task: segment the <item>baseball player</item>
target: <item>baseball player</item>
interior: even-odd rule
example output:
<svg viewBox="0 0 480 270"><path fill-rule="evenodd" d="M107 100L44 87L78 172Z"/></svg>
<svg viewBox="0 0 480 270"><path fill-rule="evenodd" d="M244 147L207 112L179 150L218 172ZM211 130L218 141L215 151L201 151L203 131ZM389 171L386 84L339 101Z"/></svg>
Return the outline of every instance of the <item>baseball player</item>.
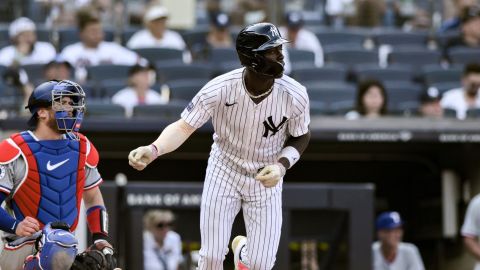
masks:
<svg viewBox="0 0 480 270"><path fill-rule="evenodd" d="M475 259L477 263L476 262L474 270L480 270L480 246L478 238L480 235L480 193L471 200L468 206L463 225L461 229L461 233L463 237L463 241L465 246Z"/></svg>
<svg viewBox="0 0 480 270"><path fill-rule="evenodd" d="M416 246L410 243L406 243L402 242L403 232L402 226L403 222L398 212L384 212L378 216L376 221L377 235L379 240L372 245L373 261L373 270L423 270L425 269L419 252Z"/></svg>
<svg viewBox="0 0 480 270"><path fill-rule="evenodd" d="M79 85L70 81L48 81L35 88L29 99L27 107L32 114L29 124L33 129L15 134L0 143L0 203L5 202L5 209L0 207L0 229L4 232L3 241L5 245L0 255L0 265L2 269L21 270L25 259L36 252L35 242L45 224L58 221L64 222L70 231L74 231L77 225L82 197L87 209L88 226L93 237L94 245L89 249L97 249L108 255L110 265L108 269L114 269L113 247L108 242L108 218L99 186L102 180L97 168L99 156L93 144L83 135L78 133L85 108L85 93Z"/></svg>
<svg viewBox="0 0 480 270"><path fill-rule="evenodd" d="M236 269L273 269L280 238L282 219L281 193L283 176L299 159L310 139L309 122L309 101L305 87L288 76L283 75L284 67L282 45L288 41L282 38L276 26L269 23L258 23L246 27L237 35L236 48L242 67L215 78L206 84L197 94L181 114L181 119L167 126L156 140L151 145L139 147L129 153L129 164L135 169L142 170L157 157L175 150L198 128L211 119L214 127L213 143L209 157L201 204L201 246L198 270L223 269L223 261L228 251L228 245L235 216L243 209L244 218L248 240L243 236L236 237L232 246L234 250Z"/></svg>

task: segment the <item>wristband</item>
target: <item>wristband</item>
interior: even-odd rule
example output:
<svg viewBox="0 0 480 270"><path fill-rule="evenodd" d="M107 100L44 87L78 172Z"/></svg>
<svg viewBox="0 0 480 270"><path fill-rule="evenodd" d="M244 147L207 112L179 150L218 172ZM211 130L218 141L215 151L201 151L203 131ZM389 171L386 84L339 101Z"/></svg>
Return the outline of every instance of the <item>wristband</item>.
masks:
<svg viewBox="0 0 480 270"><path fill-rule="evenodd" d="M89 229L92 234L96 236L101 235L108 236L108 215L104 206L100 205L90 207L87 211L87 221Z"/></svg>
<svg viewBox="0 0 480 270"><path fill-rule="evenodd" d="M153 154L155 160L159 155L158 150L158 149L153 143L150 145L150 146L152 154Z"/></svg>
<svg viewBox="0 0 480 270"><path fill-rule="evenodd" d="M280 154L279 159L283 157L284 158L286 158L289 162L289 168L291 168L300 158L300 154L297 149L291 146L286 146L288 147L283 148Z"/></svg>

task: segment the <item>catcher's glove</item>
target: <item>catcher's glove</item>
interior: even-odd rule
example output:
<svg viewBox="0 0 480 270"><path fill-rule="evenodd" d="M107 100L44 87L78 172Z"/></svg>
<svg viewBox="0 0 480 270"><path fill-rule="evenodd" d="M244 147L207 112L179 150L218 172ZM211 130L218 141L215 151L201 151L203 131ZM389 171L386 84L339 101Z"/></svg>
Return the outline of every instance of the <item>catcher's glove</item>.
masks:
<svg viewBox="0 0 480 270"><path fill-rule="evenodd" d="M78 270L82 269L89 270L112 270L116 269L116 260L114 256L113 257L114 252L113 247L106 241L100 241L90 246L85 252L84 252L77 255L73 264L70 270Z"/></svg>

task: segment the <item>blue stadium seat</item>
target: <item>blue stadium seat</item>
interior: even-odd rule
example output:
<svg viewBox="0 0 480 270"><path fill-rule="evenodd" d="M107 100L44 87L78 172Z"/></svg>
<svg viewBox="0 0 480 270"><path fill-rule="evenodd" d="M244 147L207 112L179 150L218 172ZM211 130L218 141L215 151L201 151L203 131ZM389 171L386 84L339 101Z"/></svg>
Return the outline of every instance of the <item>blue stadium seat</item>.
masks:
<svg viewBox="0 0 480 270"><path fill-rule="evenodd" d="M102 65L92 66L87 67L87 80L95 83L99 83L105 80L114 79L125 80L128 76L128 72L131 66L125 65L121 65L106 64Z"/></svg>
<svg viewBox="0 0 480 270"><path fill-rule="evenodd" d="M344 30L335 30L327 28L322 28L315 32L315 34L320 42L325 49L332 48L340 44L353 44L362 46L366 38L364 34L357 31L349 30L348 29Z"/></svg>
<svg viewBox="0 0 480 270"><path fill-rule="evenodd" d="M355 106L355 100L353 99L347 99L349 100L344 100L332 102L329 107L329 111L331 114L340 116L341 115L343 116L353 109Z"/></svg>
<svg viewBox="0 0 480 270"><path fill-rule="evenodd" d="M480 64L480 49L475 49L463 47L454 47L456 48L451 48L448 52L448 57L452 64L458 64L463 65L474 62Z"/></svg>
<svg viewBox="0 0 480 270"><path fill-rule="evenodd" d="M401 49L392 51L389 56L389 64L395 64L410 65L414 72L419 72L423 66L430 65L439 65L442 57L440 51L434 51L426 49Z"/></svg>
<svg viewBox="0 0 480 270"><path fill-rule="evenodd" d="M140 49L136 49L132 50L134 51L141 56L145 58L150 62L154 63L160 61L174 61L183 62L183 51L181 50L170 48L138 48Z"/></svg>
<svg viewBox="0 0 480 270"><path fill-rule="evenodd" d="M109 79L103 80L97 83L96 85L97 91L96 96L99 97L109 98L109 99L119 91L128 86L128 84L126 78L122 80L118 79Z"/></svg>
<svg viewBox="0 0 480 270"><path fill-rule="evenodd" d="M314 84L307 84L306 87L307 87L310 100L323 102L329 105L336 102L343 101L353 101L355 98L355 86L345 83L316 83Z"/></svg>
<svg viewBox="0 0 480 270"><path fill-rule="evenodd" d="M87 109L85 115L85 117L92 117L113 118L121 118L125 117L125 109L121 105L109 103L103 103L89 102L87 105Z"/></svg>
<svg viewBox="0 0 480 270"><path fill-rule="evenodd" d="M231 48L212 48L210 52L209 60L212 64L217 65L221 63L239 61L237 53L234 47Z"/></svg>
<svg viewBox="0 0 480 270"><path fill-rule="evenodd" d="M198 45L202 46L206 41L206 37L209 31L208 27L200 27L198 28L183 32L181 35L188 47L191 49Z"/></svg>
<svg viewBox="0 0 480 270"><path fill-rule="evenodd" d="M170 99L177 100L181 100L190 101L201 88L208 82L208 80L198 79L191 79L189 80L185 80L169 81L167 84L170 90Z"/></svg>
<svg viewBox="0 0 480 270"><path fill-rule="evenodd" d="M173 62L167 63L158 62L156 63L158 78L157 76L157 81L163 83L173 80L190 79L199 79L208 80L212 78L213 70L211 66L207 64L194 64L172 63Z"/></svg>
<svg viewBox="0 0 480 270"><path fill-rule="evenodd" d="M374 51L370 51L362 49L340 49L336 50L331 50L325 53L326 63L339 63L351 66L359 64L378 64L378 53Z"/></svg>
<svg viewBox="0 0 480 270"><path fill-rule="evenodd" d="M180 117L181 112L182 112L188 103L184 102L185 103L179 102L172 102L162 105L138 105L133 108L133 118L153 118L167 121L178 120Z"/></svg>
<svg viewBox="0 0 480 270"><path fill-rule="evenodd" d="M24 69L27 74L29 78L29 81L35 85L37 85L44 81L44 64L30 64L28 65L23 65L22 68Z"/></svg>
<svg viewBox="0 0 480 270"><path fill-rule="evenodd" d="M356 65L354 73L355 73L358 81L364 80L369 78L372 79L376 79L383 82L388 81L413 81L413 71L408 66L398 65L392 65L385 68L381 68L376 64L365 64L363 65Z"/></svg>
<svg viewBox="0 0 480 270"><path fill-rule="evenodd" d="M457 88L462 87L461 84L460 80L454 80L456 81L446 82L440 82L431 84L428 86L433 86L437 88L438 89L440 93L444 93L447 91Z"/></svg>
<svg viewBox="0 0 480 270"><path fill-rule="evenodd" d="M480 118L480 109L478 108L471 108L473 109L468 109L466 113L467 114L467 118Z"/></svg>
<svg viewBox="0 0 480 270"><path fill-rule="evenodd" d="M131 37L138 31L142 30L144 28L138 27L126 27L128 28L123 29L121 36L122 36L122 45L125 46Z"/></svg>
<svg viewBox="0 0 480 270"><path fill-rule="evenodd" d="M385 88L386 88L389 107L396 108L400 104L407 102L418 102L420 94L422 90L422 86L417 84L406 82L401 83L399 82L395 82L390 85L385 83Z"/></svg>
<svg viewBox="0 0 480 270"><path fill-rule="evenodd" d="M423 69L423 76L424 80L427 85L434 85L438 83L451 82L457 81L460 82L462 76L463 66L453 66L447 69L437 65L432 66L425 66Z"/></svg>
<svg viewBox="0 0 480 270"><path fill-rule="evenodd" d="M328 107L326 103L325 102L317 101L311 101L310 104L310 112L311 116L325 115L328 114Z"/></svg>
<svg viewBox="0 0 480 270"><path fill-rule="evenodd" d="M340 81L338 82L346 81L347 77L347 68L344 66L337 64L338 65L333 64L329 64L320 68L316 67L304 67L293 69L292 77L302 83L306 82L315 81L321 82L328 81Z"/></svg>
<svg viewBox="0 0 480 270"><path fill-rule="evenodd" d="M374 40L377 46L382 45L402 46L405 45L414 45L426 47L428 39L428 33L416 32L390 31L382 31L374 34Z"/></svg>
<svg viewBox="0 0 480 270"><path fill-rule="evenodd" d="M289 59L292 65L292 66L294 70L297 66L308 65L314 66L315 64L315 54L311 51L288 48L288 51Z"/></svg>

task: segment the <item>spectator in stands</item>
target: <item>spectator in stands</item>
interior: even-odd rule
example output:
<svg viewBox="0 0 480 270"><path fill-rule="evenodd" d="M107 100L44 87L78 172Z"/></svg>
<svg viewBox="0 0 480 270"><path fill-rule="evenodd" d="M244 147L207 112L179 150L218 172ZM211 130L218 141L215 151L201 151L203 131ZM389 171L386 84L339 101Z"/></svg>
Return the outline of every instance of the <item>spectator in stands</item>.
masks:
<svg viewBox="0 0 480 270"><path fill-rule="evenodd" d="M112 103L122 105L125 109L126 113L126 117L131 117L133 112L133 108L138 105L165 104L168 100L157 92L151 89L152 83L151 72L154 67L150 65L142 64L136 64L129 70L128 83L129 86L116 93L112 98Z"/></svg>
<svg viewBox="0 0 480 270"><path fill-rule="evenodd" d="M229 30L230 24L230 18L226 13L220 12L218 13L214 13L210 15L210 29L208 35L207 33L206 42L210 48L233 48L233 42L232 37Z"/></svg>
<svg viewBox="0 0 480 270"><path fill-rule="evenodd" d="M0 50L0 65L9 66L15 65L14 66L30 64L42 64L47 63L55 57L56 52L54 46L47 42L37 41L36 32L35 34L36 27L33 21L25 17L20 17L12 22L9 27L8 31L12 44Z"/></svg>
<svg viewBox="0 0 480 270"><path fill-rule="evenodd" d="M440 103L442 96L438 88L434 87L430 87L420 95L420 103L419 112L420 116L434 118L442 118L444 114L444 111Z"/></svg>
<svg viewBox="0 0 480 270"><path fill-rule="evenodd" d="M467 110L473 108L480 108L480 96L478 93L480 86L480 64L472 63L465 66L462 77L462 87L450 90L444 93L441 103L442 107L445 108L453 109L456 111L458 119L465 119Z"/></svg>
<svg viewBox="0 0 480 270"><path fill-rule="evenodd" d="M465 216L463 225L461 229L461 233L463 237L463 241L464 245L468 251L474 258L476 262L474 269L480 269L480 245L478 240L480 235L480 223L478 222L480 219L480 194L478 194L472 198L468 206Z"/></svg>
<svg viewBox="0 0 480 270"><path fill-rule="evenodd" d="M373 262L373 270L403 269L416 270L424 270L425 268L417 247L412 244L402 242L403 234L403 222L398 212L384 212L377 217L376 225L378 241L372 244Z"/></svg>
<svg viewBox="0 0 480 270"><path fill-rule="evenodd" d="M44 81L59 80L57 81L67 80L71 80L72 78L72 66L69 62L64 59L59 55L54 59L48 63L44 66Z"/></svg>
<svg viewBox="0 0 480 270"><path fill-rule="evenodd" d="M439 29L439 32L444 33L444 32L460 30L462 22L461 16L462 18L462 11L477 4L478 4L478 0L453 0L452 7L450 13L454 13L455 14L451 17L447 17L447 18L442 24ZM447 9L447 7L444 8Z"/></svg>
<svg viewBox="0 0 480 270"><path fill-rule="evenodd" d="M67 61L72 64L75 69L75 74L76 80L84 82L87 76L85 67L102 64L134 65L139 59L136 53L129 50L114 42L108 42L104 41L104 34L100 20L96 15L96 13L91 11L88 9L82 9L77 14L78 26L80 33L80 42L68 46L63 49L61 56Z"/></svg>
<svg viewBox="0 0 480 270"><path fill-rule="evenodd" d="M377 118L383 116L387 114L387 96L386 91L384 85L380 81L374 80L366 80L358 84L356 102L355 106L356 106L355 110L347 113L345 117L352 120L357 119L362 117L369 118Z"/></svg>
<svg viewBox="0 0 480 270"><path fill-rule="evenodd" d="M144 22L146 29L143 29L137 32L131 37L127 43L127 47L131 49L146 48L156 47L161 48L171 48L181 50L186 50L186 45L181 35L174 31L167 29L168 11L164 6L154 5L149 8L144 16Z"/></svg>
<svg viewBox="0 0 480 270"><path fill-rule="evenodd" d="M447 42L445 50L446 55L448 55L448 49L455 47L461 47L480 48L480 6L473 6L464 9L462 13L461 20L461 35L450 39Z"/></svg>
<svg viewBox="0 0 480 270"><path fill-rule="evenodd" d="M144 259L144 270L177 270L183 261L182 252L182 247L181 238L179 234L172 230L172 226L175 218L173 213L168 210L150 210L145 214L144 219L143 249Z"/></svg>
<svg viewBox="0 0 480 270"><path fill-rule="evenodd" d="M286 44L286 48L292 48L302 50L312 51L315 55L315 65L319 67L323 66L324 62L323 50L321 45L314 33L304 28L304 23L303 14L299 11L294 11L286 14L285 21L286 19L286 27L280 27L279 30L284 38L285 38L291 42Z"/></svg>
<svg viewBox="0 0 480 270"><path fill-rule="evenodd" d="M374 27L381 26L385 10L385 0L357 0L355 4L356 4L356 8L355 25L363 27Z"/></svg>

